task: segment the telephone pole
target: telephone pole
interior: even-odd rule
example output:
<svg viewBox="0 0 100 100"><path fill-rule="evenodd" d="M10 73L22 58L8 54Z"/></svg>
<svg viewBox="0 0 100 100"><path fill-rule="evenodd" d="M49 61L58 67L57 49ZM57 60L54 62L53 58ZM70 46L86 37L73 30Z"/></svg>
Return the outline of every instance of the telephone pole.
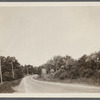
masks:
<svg viewBox="0 0 100 100"><path fill-rule="evenodd" d="M27 69L27 76L29 74L28 70L28 66Z"/></svg>
<svg viewBox="0 0 100 100"><path fill-rule="evenodd" d="M2 85L3 82L2 78L2 74L1 63L1 55L0 57L0 80Z"/></svg>

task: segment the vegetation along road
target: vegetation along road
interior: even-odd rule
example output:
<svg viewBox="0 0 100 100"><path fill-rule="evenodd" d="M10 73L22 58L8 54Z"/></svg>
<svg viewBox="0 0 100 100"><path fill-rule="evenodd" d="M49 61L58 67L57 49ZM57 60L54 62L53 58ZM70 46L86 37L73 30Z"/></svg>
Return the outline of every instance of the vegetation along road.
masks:
<svg viewBox="0 0 100 100"><path fill-rule="evenodd" d="M88 86L77 84L66 84L58 83L48 82L40 81L33 79L33 76L28 76L24 78L23 79L19 86L18 86L14 88L16 91L15 93L23 93L21 92L28 93L100 93L100 87Z"/></svg>

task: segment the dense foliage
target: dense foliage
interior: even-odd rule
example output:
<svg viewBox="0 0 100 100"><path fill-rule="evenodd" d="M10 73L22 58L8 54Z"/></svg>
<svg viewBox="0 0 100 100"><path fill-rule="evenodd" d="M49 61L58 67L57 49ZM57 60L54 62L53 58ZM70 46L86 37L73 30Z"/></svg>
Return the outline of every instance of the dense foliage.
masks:
<svg viewBox="0 0 100 100"><path fill-rule="evenodd" d="M8 81L10 81L22 78L26 75L38 74L42 72L40 72L41 70L39 68L35 67L32 66L34 65L24 65L24 66L20 64L16 58L14 57L7 56L9 57L7 57L1 56L1 65L2 79L3 82Z"/></svg>
<svg viewBox="0 0 100 100"><path fill-rule="evenodd" d="M55 56L51 59L47 61L48 62L40 66L34 67L32 66L34 65L26 65L22 66L15 57L9 57L11 56L6 57L2 56L1 58L1 62L2 70L3 81L9 81L18 79L24 77L25 75L40 74L38 75L42 76L42 68L45 68L46 70L46 74L47 72L46 76L47 76L46 78L56 79L63 80L72 79L70 80L78 79L82 79L80 80L84 79L86 82L86 80L90 80L89 82L99 83L100 85L100 51L98 52L93 53L90 55L84 55L77 60L74 59L70 56L63 56L65 57L59 56Z"/></svg>
<svg viewBox="0 0 100 100"><path fill-rule="evenodd" d="M9 81L18 79L23 77L23 68L15 57L9 57L11 56L6 57L2 56L1 59L1 65L2 75L3 79L2 77L3 81Z"/></svg>
<svg viewBox="0 0 100 100"><path fill-rule="evenodd" d="M100 83L100 51L98 52L93 53L90 55L84 55L77 60L74 59L69 56L61 57L63 56L58 56L52 57L54 58L48 61L48 62L43 65L39 66L40 69L45 68L47 72L47 75L50 75L48 76L54 79L57 79L55 78L62 80L67 79L65 80L70 79L83 79L87 80L91 79L91 82ZM53 76L51 73L52 68L54 71Z"/></svg>

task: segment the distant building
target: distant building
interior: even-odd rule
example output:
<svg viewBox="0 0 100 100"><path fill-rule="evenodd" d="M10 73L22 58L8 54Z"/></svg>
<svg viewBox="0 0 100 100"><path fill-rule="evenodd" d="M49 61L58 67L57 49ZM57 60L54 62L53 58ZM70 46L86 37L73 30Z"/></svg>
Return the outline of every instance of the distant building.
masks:
<svg viewBox="0 0 100 100"><path fill-rule="evenodd" d="M41 75L44 80L45 78L46 80L46 75L47 73L45 68L42 68L41 72L42 70Z"/></svg>
<svg viewBox="0 0 100 100"><path fill-rule="evenodd" d="M42 73L45 74L46 74L46 69L44 68L42 68Z"/></svg>

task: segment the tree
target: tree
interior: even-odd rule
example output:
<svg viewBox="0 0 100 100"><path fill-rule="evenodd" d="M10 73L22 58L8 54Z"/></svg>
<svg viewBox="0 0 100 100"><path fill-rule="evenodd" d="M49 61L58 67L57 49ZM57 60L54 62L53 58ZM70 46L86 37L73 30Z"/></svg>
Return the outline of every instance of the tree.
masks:
<svg viewBox="0 0 100 100"><path fill-rule="evenodd" d="M3 81L9 81L14 80L20 78L24 77L23 76L23 72L22 71L23 69L18 61L15 57L9 57L11 56L6 57L2 56L1 59L2 64L1 62L2 67ZM13 68L13 70L12 70L12 66ZM12 74L12 71L14 72ZM14 73L14 78L13 76ZM13 63L13 66L12 65Z"/></svg>

